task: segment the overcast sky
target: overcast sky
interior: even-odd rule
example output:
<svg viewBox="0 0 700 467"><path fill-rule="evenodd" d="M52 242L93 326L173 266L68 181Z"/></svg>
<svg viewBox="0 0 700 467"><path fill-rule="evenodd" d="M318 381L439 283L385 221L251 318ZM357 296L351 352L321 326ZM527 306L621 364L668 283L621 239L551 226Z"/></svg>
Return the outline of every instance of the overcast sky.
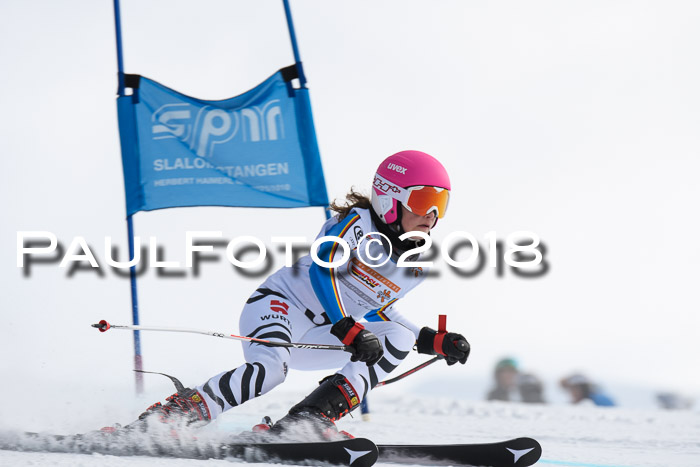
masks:
<svg viewBox="0 0 700 467"><path fill-rule="evenodd" d="M309 87L329 196L340 197L353 185L368 191L373 171L383 158L402 149L420 149L442 160L454 183L449 212L433 232L438 241L456 229L471 232L486 246L485 234L493 230L500 239L517 230L535 231L547 246L548 274L527 280L506 269L501 278L489 267L472 278L459 277L438 260L439 279L430 279L401 302L401 308L416 324L436 326L438 313L448 314L448 327L466 335L474 349L467 367L436 369L433 375L489 379L496 358L514 354L525 368L551 380L577 369L604 383L610 381L700 392L696 369L700 351L698 307L700 124L699 3L690 1L354 1L292 0L292 7ZM84 236L104 264L104 236L111 236L123 250L126 244L125 207L116 114L116 65L112 3L108 1L3 1L0 5L0 61L2 68L0 127L4 168L0 173L4 216L0 238L3 323L0 334L2 358L3 394L21 377L29 389L23 397L33 398L41 384L132 389L130 334L97 335L87 325L102 318L130 323L129 283L104 267L104 275L82 270L70 278L56 263L35 265L28 278L16 265L16 231L48 230L66 247L75 236ZM122 13L126 72L145 75L190 96L220 100L242 93L293 61L281 0L215 1L123 0ZM139 283L142 323L236 331L240 308L262 278L244 278L223 261L204 264L200 278L163 279L150 270ZM183 260L185 230L222 230L226 238L254 234L268 243L271 236L298 235L313 239L324 219L321 209L275 210L220 208L188 208L136 214L136 234L157 237L171 260ZM241 363L239 345L196 336L143 335L146 368L178 374L190 385Z"/></svg>

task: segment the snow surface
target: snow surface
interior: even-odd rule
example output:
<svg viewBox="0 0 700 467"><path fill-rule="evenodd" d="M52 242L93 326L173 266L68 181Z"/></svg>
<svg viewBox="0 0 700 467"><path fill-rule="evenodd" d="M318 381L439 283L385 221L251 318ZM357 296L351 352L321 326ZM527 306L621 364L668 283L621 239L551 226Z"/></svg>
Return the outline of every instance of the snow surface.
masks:
<svg viewBox="0 0 700 467"><path fill-rule="evenodd" d="M549 466L596 467L700 467L700 413L696 411L675 412L647 409L601 408L590 406L546 405L529 405L513 403L471 402L449 398L406 397L391 391L376 390L371 397L371 421L363 421L359 415L341 420L339 427L359 436L368 437L379 443L454 443L498 441L521 436L535 437L543 445L543 457L537 465ZM139 467L167 465L172 466L224 466L236 461L217 460L197 461L180 459L46 453L15 452L2 450L0 454L0 466L120 466ZM276 393L275 397L264 397L230 411L205 429L234 433L242 431L259 422L260 414L268 414L274 418L280 417L298 398L298 393Z"/></svg>

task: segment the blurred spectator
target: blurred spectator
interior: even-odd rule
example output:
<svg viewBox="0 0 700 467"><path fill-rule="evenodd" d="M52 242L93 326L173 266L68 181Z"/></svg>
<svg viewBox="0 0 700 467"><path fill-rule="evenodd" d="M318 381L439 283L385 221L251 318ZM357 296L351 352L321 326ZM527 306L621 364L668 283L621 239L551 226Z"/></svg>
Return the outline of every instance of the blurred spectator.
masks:
<svg viewBox="0 0 700 467"><path fill-rule="evenodd" d="M504 358L497 363L494 371L495 387L487 394L487 400L512 401L520 400L520 396L517 385L517 380L519 374L516 361L512 358Z"/></svg>
<svg viewBox="0 0 700 467"><path fill-rule="evenodd" d="M526 403L544 403L543 392L543 385L539 378L532 374L526 373L528 374L521 374L518 379L520 395L521 395L521 400Z"/></svg>
<svg viewBox="0 0 700 467"><path fill-rule="evenodd" d="M667 392L663 392L656 395L657 401L661 408L669 410L683 410L690 409L693 404L693 400L689 398L676 393Z"/></svg>
<svg viewBox="0 0 700 467"><path fill-rule="evenodd" d="M609 396L605 394L588 378L584 375L580 374L574 374L561 380L561 386L568 391L574 404L578 404L587 401L591 402L598 406L616 406L615 402Z"/></svg>
<svg viewBox="0 0 700 467"><path fill-rule="evenodd" d="M534 402L544 402L542 394L542 383L537 377L531 374L520 374L517 362L514 358L504 358L497 363L494 372L495 387L487 394L487 400Z"/></svg>

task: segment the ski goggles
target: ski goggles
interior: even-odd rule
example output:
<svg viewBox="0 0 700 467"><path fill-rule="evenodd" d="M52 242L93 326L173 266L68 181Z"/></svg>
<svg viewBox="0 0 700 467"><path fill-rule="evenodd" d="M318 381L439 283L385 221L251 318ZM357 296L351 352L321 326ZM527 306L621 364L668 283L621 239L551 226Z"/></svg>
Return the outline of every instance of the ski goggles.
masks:
<svg viewBox="0 0 700 467"><path fill-rule="evenodd" d="M424 216L435 210L438 219L444 217L448 205L449 197L449 190L442 188L431 186L415 186L403 188L396 185L377 174L376 173L373 186L378 190L388 196L399 201L411 212L420 216Z"/></svg>

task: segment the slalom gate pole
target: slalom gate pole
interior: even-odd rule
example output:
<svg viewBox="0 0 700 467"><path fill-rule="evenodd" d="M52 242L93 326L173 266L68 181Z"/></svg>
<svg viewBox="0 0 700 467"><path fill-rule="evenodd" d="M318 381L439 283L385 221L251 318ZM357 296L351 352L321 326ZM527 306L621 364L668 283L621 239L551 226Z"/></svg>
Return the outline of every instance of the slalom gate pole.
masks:
<svg viewBox="0 0 700 467"><path fill-rule="evenodd" d="M141 331L153 331L172 332L193 333L228 339L251 342L271 347L281 347L311 350L335 350L352 352L351 347L346 345L315 344L277 342L268 340L213 331L209 331L186 328L156 327L133 325L113 325L103 320L90 326L97 328L101 333L111 329Z"/></svg>
<svg viewBox="0 0 700 467"><path fill-rule="evenodd" d="M122 40L121 29L120 6L119 0L114 0L113 4L114 6L115 29L117 54L118 70L118 95L123 97L125 90L123 58Z"/></svg>
<svg viewBox="0 0 700 467"><path fill-rule="evenodd" d="M142 373L139 371L143 369L143 361L141 349L141 343L140 332L135 329L133 333L134 353L134 362L136 390L137 395L144 393L144 379ZM130 266L130 285L132 308L132 321L133 325L139 325L139 316L136 269L136 265ZM129 261L135 257L134 235L132 215L127 216L128 243L129 251Z"/></svg>
<svg viewBox="0 0 700 467"><path fill-rule="evenodd" d="M115 33L118 71L118 96L125 96L125 86L123 54L121 24L120 5L120 0L114 0L113 3L115 26ZM144 390L143 374L138 371L142 370L143 363L141 349L140 333L137 329L133 334L134 352L134 360L135 378L136 394L142 394ZM136 265L130 267L130 285L132 308L132 318L134 326L139 324ZM134 258L134 239L132 215L127 215L127 228L130 260Z"/></svg>
<svg viewBox="0 0 700 467"><path fill-rule="evenodd" d="M290 7L289 0L283 0L283 5L285 10L285 14L295 61L299 76L299 83L301 88L306 88L306 78L304 74L297 41Z"/></svg>

